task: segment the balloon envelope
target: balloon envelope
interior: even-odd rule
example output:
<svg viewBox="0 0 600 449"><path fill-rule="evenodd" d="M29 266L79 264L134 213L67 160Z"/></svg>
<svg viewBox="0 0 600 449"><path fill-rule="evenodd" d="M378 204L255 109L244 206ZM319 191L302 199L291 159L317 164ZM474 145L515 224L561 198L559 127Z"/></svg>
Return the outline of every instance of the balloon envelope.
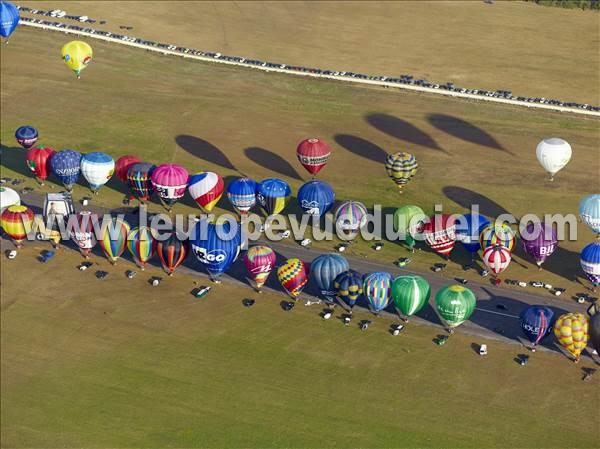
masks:
<svg viewBox="0 0 600 449"><path fill-rule="evenodd" d="M368 211L364 204L356 201L347 201L338 206L334 214L334 217L337 229L341 230L348 240L352 240L366 224Z"/></svg>
<svg viewBox="0 0 600 449"><path fill-rule="evenodd" d="M158 195L162 203L169 209L174 205L176 201L184 196L188 183L189 174L185 168L177 164L162 164L154 169L151 176L151 180L154 190Z"/></svg>
<svg viewBox="0 0 600 449"><path fill-rule="evenodd" d="M246 214L256 203L256 195L257 183L253 179L247 178L238 178L230 183L227 189L227 195L228 199L232 205L241 215Z"/></svg>
<svg viewBox="0 0 600 449"><path fill-rule="evenodd" d="M313 175L317 174L327 163L331 154L331 149L327 143L317 138L312 138L301 141L297 148L297 156L299 161L308 172Z"/></svg>
<svg viewBox="0 0 600 449"><path fill-rule="evenodd" d="M479 239L481 248L485 250L487 247L499 244L503 246L511 252L513 249L515 244L516 238L515 232L506 224L504 223L498 226L491 224L485 227L481 231L480 237Z"/></svg>
<svg viewBox="0 0 600 449"><path fill-rule="evenodd" d="M570 145L565 140L558 138L547 138L539 143L536 149L536 155L539 162L545 171L549 173L552 180L556 173L566 166L570 160L572 155L572 150Z"/></svg>
<svg viewBox="0 0 600 449"><path fill-rule="evenodd" d="M3 210L0 216L0 224L6 234L18 245L26 238L28 233L32 230L34 215L33 211L24 205L11 205Z"/></svg>
<svg viewBox="0 0 600 449"><path fill-rule="evenodd" d="M128 234L127 239L127 247L138 266L139 266L143 269L148 261L152 258L156 250L156 243L151 228L144 226L132 229Z"/></svg>
<svg viewBox="0 0 600 449"><path fill-rule="evenodd" d="M153 188L151 178L153 172L155 168L153 164L145 162L137 163L130 166L127 176L127 183L133 195L141 201L149 200L153 192Z"/></svg>
<svg viewBox="0 0 600 449"><path fill-rule="evenodd" d="M385 162L385 166L387 174L396 184L401 192L406 184L414 177L418 169L418 164L415 157L411 154L403 152L400 152L388 155Z"/></svg>
<svg viewBox="0 0 600 449"><path fill-rule="evenodd" d="M579 211L579 215L583 223L587 225L595 233L600 234L600 194L593 194L586 197L580 202Z"/></svg>
<svg viewBox="0 0 600 449"><path fill-rule="evenodd" d="M117 176L123 183L127 184L127 175L130 168L133 164L142 162L143 161L136 156L130 155L126 155L121 157L116 161L115 168L115 172Z"/></svg>
<svg viewBox="0 0 600 449"><path fill-rule="evenodd" d="M502 272L507 268L510 263L511 259L511 255L510 251L501 245L497 244L498 245L489 246L483 251L482 258L483 261L490 271L491 271L495 274L498 274Z"/></svg>
<svg viewBox="0 0 600 449"><path fill-rule="evenodd" d="M596 241L586 246L582 251L580 258L580 262L582 269L590 281L594 286L598 286L600 283L600 242Z"/></svg>
<svg viewBox="0 0 600 449"><path fill-rule="evenodd" d="M244 255L244 264L250 276L255 284L256 288L260 289L266 282L276 262L276 254L270 247L263 245L257 245L249 248Z"/></svg>
<svg viewBox="0 0 600 449"><path fill-rule="evenodd" d="M530 223L527 225L525 234L521 233L521 238L525 253L535 260L539 267L555 250L558 242L556 232L551 224L535 222L537 223Z"/></svg>
<svg viewBox="0 0 600 449"><path fill-rule="evenodd" d="M80 172L80 168L82 155L78 152L70 149L65 149L53 154L50 160L51 169L54 174L66 188L70 191L75 183L77 182Z"/></svg>
<svg viewBox="0 0 600 449"><path fill-rule="evenodd" d="M78 247L81 253L86 257L90 255L93 248L97 245L97 240L95 231L100 228L97 215L89 211L80 211L76 216L76 218L70 231L70 238ZM70 219L68 223L72 223Z"/></svg>
<svg viewBox="0 0 600 449"><path fill-rule="evenodd" d="M299 204L301 208L306 214L320 216L325 214L330 209L334 202L335 198L334 192L330 185L322 181L316 180L312 180L302 185L298 191L297 198Z"/></svg>
<svg viewBox="0 0 600 449"><path fill-rule="evenodd" d="M416 243L415 236L422 231L424 225L423 221L426 216L421 208L415 205L406 205L397 209L394 213L393 220L395 232L399 233L400 239L403 239L408 247L412 249Z"/></svg>
<svg viewBox="0 0 600 449"><path fill-rule="evenodd" d="M532 305L523 310L520 315L520 319L521 329L529 340L536 345L548 334L549 334L552 328L552 321L554 316L554 312L550 308L537 305Z"/></svg>
<svg viewBox="0 0 600 449"><path fill-rule="evenodd" d="M456 227L456 235L457 239L468 252L476 253L481 247L479 239L482 229L489 225L490 223L488 219L482 215L475 213L470 213L462 216L462 219L457 220Z"/></svg>
<svg viewBox="0 0 600 449"><path fill-rule="evenodd" d="M51 166L50 161L55 152L50 148L30 148L26 154L26 162L28 167L39 181L43 182L48 176L51 171Z"/></svg>
<svg viewBox="0 0 600 449"><path fill-rule="evenodd" d="M0 214L7 208L14 205L20 205L20 197L18 193L14 190L10 188L6 187L0 187Z"/></svg>
<svg viewBox="0 0 600 449"><path fill-rule="evenodd" d="M179 239L176 232L172 232L170 236L166 240L162 239L157 241L156 249L159 259L164 270L167 274L172 275L174 272L185 260L189 251L189 245L188 241Z"/></svg>
<svg viewBox="0 0 600 449"><path fill-rule="evenodd" d="M337 292L337 296L343 301L352 309L363 292L363 276L355 270L349 270L339 274L335 279L333 286Z"/></svg>
<svg viewBox="0 0 600 449"><path fill-rule="evenodd" d="M449 328L456 327L469 319L476 307L476 298L472 291L461 285L451 285L442 289L436 294L435 301L436 309L439 315Z"/></svg>
<svg viewBox="0 0 600 449"><path fill-rule="evenodd" d="M37 129L29 125L25 125L18 128L15 133L15 137L17 141L23 148L28 149L36 143L38 139L38 133Z"/></svg>
<svg viewBox="0 0 600 449"><path fill-rule="evenodd" d="M329 302L333 302L336 294L336 290L334 286L334 282L337 276L343 272L349 270L349 263L344 257L338 254L323 254L317 257L310 263L310 278L315 281L321 293Z"/></svg>
<svg viewBox="0 0 600 449"><path fill-rule="evenodd" d="M12 34L18 25L20 18L19 11L15 5L11 3L3 0L0 4L0 36L7 38Z"/></svg>
<svg viewBox="0 0 600 449"><path fill-rule="evenodd" d="M91 62L93 54L91 46L85 42L81 41L71 41L64 45L61 50L61 56L65 63L77 76L79 78L81 71L86 68L89 63Z"/></svg>
<svg viewBox="0 0 600 449"><path fill-rule="evenodd" d="M411 275L401 276L394 279L392 283L391 294L396 308L406 316L410 316L420 311L428 302L430 298L431 292L430 286L426 280L420 276Z"/></svg>
<svg viewBox="0 0 600 449"><path fill-rule="evenodd" d="M192 175L189 179L188 188L189 194L197 204L201 208L208 213L210 213L219 201L224 191L224 182L220 175L213 172L203 172Z"/></svg>
<svg viewBox="0 0 600 449"><path fill-rule="evenodd" d="M374 313L378 313L388 306L390 298L392 278L390 274L386 272L376 272L365 275L363 285L363 293L368 301L370 308Z"/></svg>
<svg viewBox="0 0 600 449"><path fill-rule="evenodd" d="M554 327L554 334L560 344L572 355L577 359L578 359L581 353L587 345L588 337L588 321L584 314L578 313L568 313L560 316L556 321Z"/></svg>
<svg viewBox="0 0 600 449"><path fill-rule="evenodd" d="M114 217L110 221L106 223L101 227L98 239L99 244L109 261L113 264L117 261L124 251L127 244L127 239L130 229L129 224L124 220Z"/></svg>
<svg viewBox="0 0 600 449"><path fill-rule="evenodd" d="M241 243L241 226L238 222L224 221L221 223L210 223L206 220L202 220L197 223L194 232L194 239L191 244L194 254L212 278L215 279L222 275L233 263L239 255Z"/></svg>
<svg viewBox="0 0 600 449"><path fill-rule="evenodd" d="M90 186L90 188L93 192L97 192L101 187L107 183L112 176L114 172L115 163L112 157L105 153L99 152L92 152L82 156L81 161L81 173Z"/></svg>
<svg viewBox="0 0 600 449"><path fill-rule="evenodd" d="M286 260L284 264L279 267L277 271L277 276L279 281L282 286L291 297L297 298L303 290L308 282L308 273L306 265L299 259L294 258Z"/></svg>
<svg viewBox="0 0 600 449"><path fill-rule="evenodd" d="M430 217L429 221L425 223L422 230L426 242L431 249L443 256L448 257L454 247L456 239L456 235L455 231L456 227L455 222L455 218L450 215L444 214Z"/></svg>
<svg viewBox="0 0 600 449"><path fill-rule="evenodd" d="M266 215L267 216L276 215L283 211L289 200L291 193L291 188L285 181L275 178L269 178L259 182L257 189L257 200Z"/></svg>

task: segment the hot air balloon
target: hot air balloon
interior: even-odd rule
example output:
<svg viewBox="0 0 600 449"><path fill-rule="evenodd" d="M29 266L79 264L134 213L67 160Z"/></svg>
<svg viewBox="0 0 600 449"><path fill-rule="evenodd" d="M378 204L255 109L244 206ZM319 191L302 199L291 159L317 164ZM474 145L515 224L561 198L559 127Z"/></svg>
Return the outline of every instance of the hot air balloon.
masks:
<svg viewBox="0 0 600 449"><path fill-rule="evenodd" d="M334 282L338 275L349 270L349 263L343 256L336 254L322 254L315 258L310 265L310 278L315 281L321 293L329 304L330 303L334 302L337 291L334 286Z"/></svg>
<svg viewBox="0 0 600 449"><path fill-rule="evenodd" d="M338 206L334 214L336 229L341 231L345 240L353 240L360 231L367 223L367 209L365 205L356 201L346 201Z"/></svg>
<svg viewBox="0 0 600 449"><path fill-rule="evenodd" d="M217 204L223 193L224 189L224 182L220 175L212 172L203 172L192 175L189 179L188 191L194 200L206 213L210 213Z"/></svg>
<svg viewBox="0 0 600 449"><path fill-rule="evenodd" d="M65 149L53 154L50 160L52 171L69 192L71 191L73 186L77 182L80 172L80 167L82 155L78 152L70 149Z"/></svg>
<svg viewBox="0 0 600 449"><path fill-rule="evenodd" d="M121 157L116 161L115 166L115 173L120 180L127 185L127 175L129 170L133 164L140 163L143 161L136 156L130 155L126 155Z"/></svg>
<svg viewBox="0 0 600 449"><path fill-rule="evenodd" d="M146 162L139 163L136 163L130 166L127 176L127 182L131 192L139 201L143 203L149 200L153 192L153 188L151 178L153 172L155 168L153 164Z"/></svg>
<svg viewBox="0 0 600 449"><path fill-rule="evenodd" d="M590 229L600 237L600 194L593 194L586 197L580 202L579 211L579 215L583 223L587 225Z"/></svg>
<svg viewBox="0 0 600 449"><path fill-rule="evenodd" d="M400 193L402 193L405 186L415 175L418 169L418 164L415 157L411 154L403 152L399 152L397 153L388 155L385 162L386 171L388 175L397 185Z"/></svg>
<svg viewBox="0 0 600 449"><path fill-rule="evenodd" d="M299 204L304 213L311 215L320 216L325 214L333 205L335 198L334 191L330 185L322 181L316 180L312 180L302 185L298 191L297 198Z"/></svg>
<svg viewBox="0 0 600 449"><path fill-rule="evenodd" d="M456 235L457 239L467 251L471 253L472 257L481 247L479 240L480 235L482 230L490 224L489 220L482 215L475 213L465 214L462 219L457 220L456 227Z"/></svg>
<svg viewBox="0 0 600 449"><path fill-rule="evenodd" d="M69 224L73 223L70 231L70 237L77 245L83 256L87 259L91 254L92 250L97 243L96 232L100 227L97 215L89 211L81 211L75 216L76 220L73 222L69 220Z"/></svg>
<svg viewBox="0 0 600 449"><path fill-rule="evenodd" d="M176 232L172 232L170 236L165 240L158 240L156 246L156 251L164 271L170 276L172 276L174 272L185 260L189 251L189 245L188 241L179 239Z"/></svg>
<svg viewBox="0 0 600 449"><path fill-rule="evenodd" d="M420 207L413 205L405 205L395 210L393 218L394 227L394 231L400 234L400 238L404 240L409 249L414 252L414 248L416 243L415 236L422 231L424 225L423 221L426 217L423 211Z"/></svg>
<svg viewBox="0 0 600 449"><path fill-rule="evenodd" d="M363 293L369 303L369 307L374 314L377 314L386 308L389 303L391 291L391 287L392 279L390 274L386 272L376 272L365 275L363 283Z"/></svg>
<svg viewBox="0 0 600 449"><path fill-rule="evenodd" d="M40 185L44 185L44 181L48 176L51 170L51 166L50 161L55 152L50 148L30 148L26 154L26 162L28 167L32 171Z"/></svg>
<svg viewBox="0 0 600 449"><path fill-rule="evenodd" d="M91 62L93 54L91 46L85 42L81 41L71 41L64 45L61 50L61 56L65 63L76 75L79 80L81 71L86 68L89 63Z"/></svg>
<svg viewBox="0 0 600 449"><path fill-rule="evenodd" d="M291 192L290 186L283 180L275 178L269 178L260 182L257 187L257 200L267 217L273 215L277 215L282 212L288 202Z"/></svg>
<svg viewBox="0 0 600 449"><path fill-rule="evenodd" d="M165 208L170 211L177 200L183 197L187 188L189 175L186 169L180 165L176 164L162 164L154 169L151 178L154 190L158 195Z"/></svg>
<svg viewBox="0 0 600 449"><path fill-rule="evenodd" d="M502 245L512 253L515 244L516 238L515 232L508 225L504 223L498 226L491 224L482 229L479 240L481 248L484 250L488 247L498 244Z"/></svg>
<svg viewBox="0 0 600 449"><path fill-rule="evenodd" d="M8 39L14 31L18 25L20 18L19 11L15 5L11 3L3 0L0 4L0 36L6 39L8 43Z"/></svg>
<svg viewBox="0 0 600 449"><path fill-rule="evenodd" d="M308 282L308 271L304 262L296 258L285 260L285 263L278 268L277 273L278 280L289 296L295 299L299 296Z"/></svg>
<svg viewBox="0 0 600 449"><path fill-rule="evenodd" d="M317 174L327 163L331 154L331 149L327 143L317 138L312 138L301 141L297 148L297 155L298 159L304 168L313 176Z"/></svg>
<svg viewBox="0 0 600 449"><path fill-rule="evenodd" d="M146 263L153 257L156 250L156 241L153 235L151 228L144 226L132 229L128 234L127 239L127 247L132 256L139 267L144 271Z"/></svg>
<svg viewBox="0 0 600 449"><path fill-rule="evenodd" d="M574 358L575 363L579 361L580 355L587 345L588 337L588 321L584 314L578 313L567 313L557 318L554 327L554 334L558 341Z"/></svg>
<svg viewBox="0 0 600 449"><path fill-rule="evenodd" d="M266 282L276 262L276 254L270 247L262 245L257 245L249 248L244 257L244 264L254 284L256 289L260 291L260 289Z"/></svg>
<svg viewBox="0 0 600 449"><path fill-rule="evenodd" d="M363 294L363 276L355 270L348 270L338 275L335 279L333 285L334 288L337 292L337 296L349 306L351 312L358 299Z"/></svg>
<svg viewBox="0 0 600 449"><path fill-rule="evenodd" d="M572 155L572 150L570 145L565 140L558 138L548 138L543 140L537 145L536 152L537 159L546 172L548 172L550 176L550 180L553 181L554 177L558 171L565 167L570 160Z"/></svg>
<svg viewBox="0 0 600 449"><path fill-rule="evenodd" d="M523 310L520 315L520 321L521 327L525 335L533 344L532 351L546 335L549 334L552 328L552 321L555 313L549 308L544 306L532 305Z"/></svg>
<svg viewBox="0 0 600 449"><path fill-rule="evenodd" d="M450 253L455 245L456 237L455 231L456 227L455 222L455 217L450 215L443 214L430 217L427 223L424 224L422 232L428 245L432 249L449 260Z"/></svg>
<svg viewBox="0 0 600 449"><path fill-rule="evenodd" d="M450 333L453 333L453 329L469 319L476 307L476 298L472 291L461 285L450 285L438 291L435 300L436 309L441 318L446 324Z"/></svg>
<svg viewBox="0 0 600 449"><path fill-rule="evenodd" d="M0 214L7 208L14 205L20 205L20 197L16 191L10 188L6 187L0 187Z"/></svg>
<svg viewBox="0 0 600 449"><path fill-rule="evenodd" d="M596 241L586 246L581 252L580 261L581 266L585 274L592 284L594 290L600 283L600 242Z"/></svg>
<svg viewBox="0 0 600 449"><path fill-rule="evenodd" d="M3 210L0 216L0 224L4 231L11 239L16 247L20 248L27 235L32 229L34 217L33 211L24 205L12 205Z"/></svg>
<svg viewBox="0 0 600 449"><path fill-rule="evenodd" d="M483 261L490 271L497 275L504 271L510 263L511 259L511 255L510 251L506 248L499 244L487 247L483 252L482 257Z"/></svg>
<svg viewBox="0 0 600 449"><path fill-rule="evenodd" d="M556 232L550 224L535 222L537 223L529 223L526 229L526 234L521 233L521 239L523 243L523 247L526 254L533 258L540 269L543 262L555 251L558 242Z"/></svg>
<svg viewBox="0 0 600 449"><path fill-rule="evenodd" d="M230 183L227 189L227 195L228 199L232 205L241 216L247 215L249 211L256 203L256 195L257 183L253 179L247 178L238 178Z"/></svg>
<svg viewBox="0 0 600 449"><path fill-rule="evenodd" d="M112 157L105 153L99 152L92 152L82 156L81 161L81 173L90 186L90 190L95 194L97 194L99 189L108 182L114 173L115 163Z"/></svg>
<svg viewBox="0 0 600 449"><path fill-rule="evenodd" d="M594 314L589 320L589 338L592 345L595 350L600 354L600 314Z"/></svg>
<svg viewBox="0 0 600 449"><path fill-rule="evenodd" d="M196 225L194 239L192 242L192 250L199 261L206 269L210 276L211 280L218 283L220 277L233 263L239 255L241 243L241 225L237 222L225 221L221 223L210 223L206 220L201 220Z"/></svg>
<svg viewBox="0 0 600 449"><path fill-rule="evenodd" d="M32 147L37 141L39 136L37 129L29 125L25 125L18 128L15 133L15 137L17 141L24 149L28 149Z"/></svg>
<svg viewBox="0 0 600 449"><path fill-rule="evenodd" d="M111 264L115 265L117 261L124 251L127 244L127 237L130 230L130 226L125 220L115 217L113 217L110 221L104 223L100 230L98 241L107 258Z"/></svg>
<svg viewBox="0 0 600 449"><path fill-rule="evenodd" d="M395 278L392 283L391 293L396 309L406 317L411 316L417 313L429 302L431 291L429 284L424 278L416 275L408 275Z"/></svg>

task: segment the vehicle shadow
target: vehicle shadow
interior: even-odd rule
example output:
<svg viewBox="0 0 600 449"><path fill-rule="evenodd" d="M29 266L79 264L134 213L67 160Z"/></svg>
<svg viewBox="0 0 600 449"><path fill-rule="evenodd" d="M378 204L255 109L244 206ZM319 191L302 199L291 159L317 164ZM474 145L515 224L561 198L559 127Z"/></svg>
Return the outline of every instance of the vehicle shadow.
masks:
<svg viewBox="0 0 600 449"><path fill-rule="evenodd" d="M367 140L357 136L346 134L337 134L333 137L336 143L345 149L357 155L375 162L383 164L389 154L383 149L377 145Z"/></svg>
<svg viewBox="0 0 600 449"><path fill-rule="evenodd" d="M227 169L236 170L235 166L231 162L224 152L206 140L194 136L186 135L179 135L175 137L176 143L184 150L190 154L209 163L217 165Z"/></svg>
<svg viewBox="0 0 600 449"><path fill-rule="evenodd" d="M384 133L403 141L435 150L441 151L447 153L431 136L412 124L406 121L388 114L382 113L373 113L366 116L366 121L375 128Z"/></svg>
<svg viewBox="0 0 600 449"><path fill-rule="evenodd" d="M244 150L246 157L263 168L274 172L280 175L302 181L303 179L294 167L285 159L279 155L269 150L258 147L249 147Z"/></svg>

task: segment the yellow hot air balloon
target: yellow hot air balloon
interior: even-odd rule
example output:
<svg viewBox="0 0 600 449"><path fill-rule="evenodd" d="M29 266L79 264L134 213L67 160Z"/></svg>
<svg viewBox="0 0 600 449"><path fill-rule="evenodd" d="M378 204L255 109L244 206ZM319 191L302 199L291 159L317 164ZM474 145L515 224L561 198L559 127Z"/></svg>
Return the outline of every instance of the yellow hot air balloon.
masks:
<svg viewBox="0 0 600 449"><path fill-rule="evenodd" d="M405 186L415 175L418 169L418 164L414 155L404 152L396 152L398 153L388 155L385 162L385 166L387 174L396 184L401 194Z"/></svg>
<svg viewBox="0 0 600 449"><path fill-rule="evenodd" d="M81 41L71 41L63 46L61 50L61 56L67 66L74 71L79 79L81 71L91 62L93 54L91 46L85 42Z"/></svg>
<svg viewBox="0 0 600 449"><path fill-rule="evenodd" d="M581 353L587 345L588 337L588 321L584 314L578 313L567 313L559 317L555 323L554 328L554 333L559 343L572 355L577 363Z"/></svg>

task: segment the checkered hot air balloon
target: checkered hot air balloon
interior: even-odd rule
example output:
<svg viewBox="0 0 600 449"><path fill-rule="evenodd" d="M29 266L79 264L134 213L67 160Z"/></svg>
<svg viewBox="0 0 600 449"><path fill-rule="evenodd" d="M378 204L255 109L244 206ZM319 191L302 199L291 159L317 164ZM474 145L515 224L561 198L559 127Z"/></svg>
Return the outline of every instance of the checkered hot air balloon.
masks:
<svg viewBox="0 0 600 449"><path fill-rule="evenodd" d="M554 327L554 334L558 341L574 358L575 363L579 360L581 352L586 348L588 339L588 321L584 314L578 313L567 313L559 317L556 321Z"/></svg>
<svg viewBox="0 0 600 449"><path fill-rule="evenodd" d="M385 166L387 174L397 185L400 193L402 193L405 186L415 175L418 169L418 164L414 155L404 152L396 152L398 153L388 155L385 162Z"/></svg>
<svg viewBox="0 0 600 449"><path fill-rule="evenodd" d="M224 182L220 175L213 172L202 172L193 175L189 178L188 191L190 195L201 209L203 209L206 213L210 213L219 201L224 191Z"/></svg>
<svg viewBox="0 0 600 449"><path fill-rule="evenodd" d="M511 254L503 245L496 244L488 247L484 250L482 255L482 259L486 266L495 274L499 274L505 270L510 263L511 259Z"/></svg>
<svg viewBox="0 0 600 449"><path fill-rule="evenodd" d="M498 226L491 224L482 229L480 236L480 245L483 250L490 246L498 244L503 246L511 252L514 247L516 239L515 233L508 225L503 223L504 224Z"/></svg>
<svg viewBox="0 0 600 449"><path fill-rule="evenodd" d="M297 155L298 159L304 168L313 176L317 174L327 163L331 154L331 149L327 143L317 138L312 138L301 141L297 148Z"/></svg>
<svg viewBox="0 0 600 449"><path fill-rule="evenodd" d="M286 260L284 264L279 267L277 271L277 276L279 281L282 286L291 297L295 299L299 296L307 284L308 282L308 270L305 263L299 259L295 258Z"/></svg>
<svg viewBox="0 0 600 449"><path fill-rule="evenodd" d="M431 249L448 259L456 241L456 229L455 218L450 215L442 214L444 215L436 215L429 218L428 222L424 224L422 231L426 242Z"/></svg>
<svg viewBox="0 0 600 449"><path fill-rule="evenodd" d="M16 247L20 248L27 235L31 230L33 225L34 215L33 211L26 206L22 205L13 205L6 208L0 216L0 224L4 231L11 239Z"/></svg>

